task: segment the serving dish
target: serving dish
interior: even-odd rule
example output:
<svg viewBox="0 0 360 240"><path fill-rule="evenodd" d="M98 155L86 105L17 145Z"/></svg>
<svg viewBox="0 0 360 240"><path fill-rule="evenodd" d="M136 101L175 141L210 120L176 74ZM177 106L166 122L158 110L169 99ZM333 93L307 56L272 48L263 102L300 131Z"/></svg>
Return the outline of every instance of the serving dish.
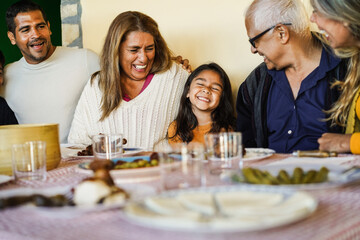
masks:
<svg viewBox="0 0 360 240"><path fill-rule="evenodd" d="M158 166L146 167L137 168L123 169L114 169L109 171L111 176L117 184L123 183L127 183L142 182L154 180L160 178L161 169L161 165L156 165ZM93 171L89 167L91 161L86 161L79 164L76 169L77 172L87 174L92 177ZM171 168L175 170L180 167L180 161L175 161L175 162L167 164L166 168Z"/></svg>
<svg viewBox="0 0 360 240"><path fill-rule="evenodd" d="M288 188L302 190L312 190L334 188L360 180L360 168L356 171L348 172L351 167L343 165L311 163L304 163L300 165L288 164L265 165L255 167L263 171L268 171L272 176L277 176L280 170L285 170L291 176L296 167L302 168L304 172L311 170L319 171L322 167L326 167L329 171L328 176L328 180L324 182L318 183L301 184L269 185L265 185L269 187L282 188ZM221 178L222 180L233 183L236 183L240 185L259 185L257 184L252 184L244 182L243 183L242 174L238 169L233 171L227 171L221 174Z"/></svg>
<svg viewBox="0 0 360 240"><path fill-rule="evenodd" d="M32 214L36 213L45 215L49 217L58 218L71 218L76 217L80 215L112 209L121 208L125 206L126 202L124 203L117 203L106 205L99 204L92 206L73 206L51 207L38 207L31 204L16 206L22 208L23 211L27 211ZM0 200L12 197L21 196L29 196L37 194L50 197L51 196L55 196L59 194L64 195L66 198L71 200L73 197L72 187L65 186L54 187L41 189L29 188L20 188L5 190L0 191ZM148 185L141 184L137 184L131 185L126 184L122 185L120 183L118 186L128 192L130 196L130 200L134 201L138 201L146 196L153 195L156 193L156 189Z"/></svg>
<svg viewBox="0 0 360 240"><path fill-rule="evenodd" d="M152 228L181 231L198 232L243 232L263 230L280 226L296 222L307 217L313 213L317 207L317 201L310 195L303 192L286 189L282 189L268 188L260 186L223 186L218 187L178 190L166 192L159 195L148 197L140 201L132 201L124 209L127 219L136 224Z"/></svg>
<svg viewBox="0 0 360 240"><path fill-rule="evenodd" d="M61 147L61 154L62 158L74 157L83 158L92 158L95 156L78 156L78 153L86 148L86 145L80 144L61 144L60 149ZM144 149L137 147L124 147L123 150L124 150L124 154L122 155L138 153L139 152L144 151Z"/></svg>

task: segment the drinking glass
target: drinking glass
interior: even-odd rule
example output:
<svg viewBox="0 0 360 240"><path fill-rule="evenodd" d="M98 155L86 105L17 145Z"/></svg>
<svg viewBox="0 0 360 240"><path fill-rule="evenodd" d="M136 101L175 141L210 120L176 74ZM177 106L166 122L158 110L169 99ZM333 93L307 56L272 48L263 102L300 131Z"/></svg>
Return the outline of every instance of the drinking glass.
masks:
<svg viewBox="0 0 360 240"><path fill-rule="evenodd" d="M121 157L123 153L122 140L122 134L101 134L97 135L92 136L92 143L93 153L96 160L111 160L116 159Z"/></svg>
<svg viewBox="0 0 360 240"><path fill-rule="evenodd" d="M14 144L12 147L12 154L13 174L16 180L22 179L29 180L46 180L46 142L42 141L30 141L23 144Z"/></svg>
<svg viewBox="0 0 360 240"><path fill-rule="evenodd" d="M205 185L204 162L204 145L199 143L192 143L188 144L182 143L172 145L172 146L167 149L159 152L163 190L166 190L179 188L183 188L200 187Z"/></svg>
<svg viewBox="0 0 360 240"><path fill-rule="evenodd" d="M206 154L209 161L209 165L210 173L215 174L221 174L225 170L233 169L242 168L242 136L240 132L223 132L219 133L210 133L205 135Z"/></svg>

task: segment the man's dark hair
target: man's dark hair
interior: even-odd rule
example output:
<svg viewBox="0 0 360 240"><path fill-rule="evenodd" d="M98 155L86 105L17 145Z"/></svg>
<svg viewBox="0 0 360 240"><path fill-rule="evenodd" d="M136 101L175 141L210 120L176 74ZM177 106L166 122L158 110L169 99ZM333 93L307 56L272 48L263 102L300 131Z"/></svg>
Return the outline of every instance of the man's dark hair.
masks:
<svg viewBox="0 0 360 240"><path fill-rule="evenodd" d="M31 1L27 0L22 0L15 3L8 8L6 12L6 20L8 31L12 32L15 36L15 30L16 26L15 21L15 17L20 13L24 13L37 10L41 11L43 17L46 23L48 22L45 12L43 10L40 5Z"/></svg>
<svg viewBox="0 0 360 240"><path fill-rule="evenodd" d="M5 58L1 50L0 51L0 66L1 64L3 68L5 64Z"/></svg>

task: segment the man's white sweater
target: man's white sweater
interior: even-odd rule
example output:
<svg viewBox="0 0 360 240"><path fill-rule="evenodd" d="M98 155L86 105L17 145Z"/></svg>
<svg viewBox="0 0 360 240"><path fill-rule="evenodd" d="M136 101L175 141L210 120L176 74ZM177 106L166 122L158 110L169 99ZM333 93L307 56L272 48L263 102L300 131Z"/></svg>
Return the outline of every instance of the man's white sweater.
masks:
<svg viewBox="0 0 360 240"><path fill-rule="evenodd" d="M3 91L3 95L16 117L20 124L47 123L59 123L60 137L61 142L66 142L76 107L81 94L88 80L92 74L100 69L98 56L92 51L85 49L76 49L64 47L56 47L55 51L49 58L42 62L37 64L29 64L23 57L18 61L6 66L5 73L5 85Z"/></svg>

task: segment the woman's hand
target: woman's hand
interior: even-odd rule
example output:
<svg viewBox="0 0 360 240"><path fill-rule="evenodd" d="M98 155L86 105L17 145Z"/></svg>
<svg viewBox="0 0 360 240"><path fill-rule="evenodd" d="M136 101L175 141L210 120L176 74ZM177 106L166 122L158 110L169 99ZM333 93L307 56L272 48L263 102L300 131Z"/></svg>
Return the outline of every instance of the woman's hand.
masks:
<svg viewBox="0 0 360 240"><path fill-rule="evenodd" d="M321 138L318 139L319 146L319 150L328 151L334 151L339 153L344 152L350 152L350 142L351 134L342 134L328 133L324 133Z"/></svg>
<svg viewBox="0 0 360 240"><path fill-rule="evenodd" d="M171 58L177 63L182 65L183 69L184 69L190 73L192 72L191 66L188 59L183 59L182 56L179 56Z"/></svg>

